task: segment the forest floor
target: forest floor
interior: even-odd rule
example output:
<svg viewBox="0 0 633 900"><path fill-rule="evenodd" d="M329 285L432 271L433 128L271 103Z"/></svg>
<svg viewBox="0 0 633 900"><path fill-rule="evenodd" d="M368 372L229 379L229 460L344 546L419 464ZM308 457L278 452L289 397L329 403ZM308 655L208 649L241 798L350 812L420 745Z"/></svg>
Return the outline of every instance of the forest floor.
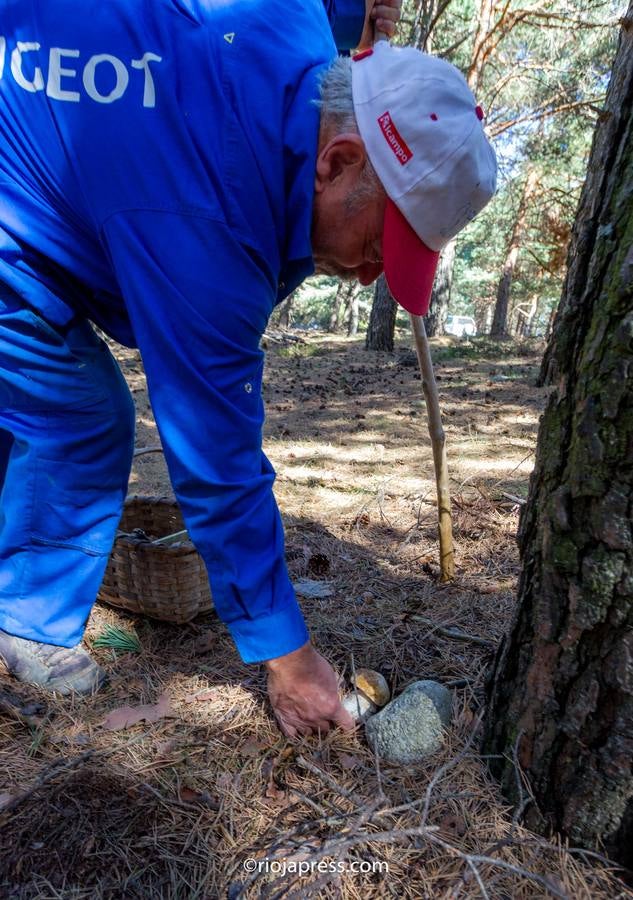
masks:
<svg viewBox="0 0 633 900"><path fill-rule="evenodd" d="M543 347L445 338L433 341L450 460L457 576L453 584L440 585L433 466L418 372L405 334L393 354L367 354L362 341L314 334L291 346L269 342L264 393L267 405L265 448L277 471L276 493L285 523L291 577L327 583L331 595L301 601L314 641L348 683L353 664L381 670L396 694L413 680L430 677L454 688L454 719L443 750L421 766L378 766L361 733L334 733L293 745L284 740L271 718L261 667L242 665L222 624L211 612L184 626L168 625L96 604L85 636L88 647L110 624L136 633L139 652L92 648L110 676L108 686L92 699L51 699L0 674L0 898L170 898L266 897L383 898L609 898L631 896L611 871L556 843L536 837L517 824L476 750L486 671L513 612L518 571L516 536L520 507L526 498L544 392L534 386ZM138 411L137 447L158 441L137 352L114 349L132 390ZM161 495L171 492L162 454L136 460L130 493ZM113 730L107 716L124 706L151 705L140 724ZM309 877L297 875L298 862L321 864ZM470 636L459 641L449 632L456 627Z"/></svg>

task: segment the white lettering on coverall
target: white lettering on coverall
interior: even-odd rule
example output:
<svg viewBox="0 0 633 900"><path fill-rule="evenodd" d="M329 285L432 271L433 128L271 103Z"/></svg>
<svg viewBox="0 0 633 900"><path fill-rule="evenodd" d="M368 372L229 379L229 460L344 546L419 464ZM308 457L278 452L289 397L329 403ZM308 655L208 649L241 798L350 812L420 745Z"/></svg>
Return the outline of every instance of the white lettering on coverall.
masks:
<svg viewBox="0 0 633 900"><path fill-rule="evenodd" d="M89 99L100 104L110 104L122 98L128 89L131 75L125 62L116 56L107 53L92 55L84 65L71 64L69 60L80 60L80 50L54 47L48 51L48 66L46 80L42 68L36 64L32 70L26 64L26 71L33 74L25 74L25 54L38 54L41 48L40 42L17 41L15 47L10 54L10 70L16 85L30 93L44 92L52 99L64 102L79 102L82 96L81 85ZM140 58L130 60L130 69L142 71L144 80L142 104L144 108L154 108L156 104L156 89L151 64L162 62L162 56L146 51ZM113 86L105 93L97 86L97 70L101 65L109 68L108 76L114 78ZM3 80L7 51L6 37L0 36L0 80ZM101 68L104 77L108 69Z"/></svg>

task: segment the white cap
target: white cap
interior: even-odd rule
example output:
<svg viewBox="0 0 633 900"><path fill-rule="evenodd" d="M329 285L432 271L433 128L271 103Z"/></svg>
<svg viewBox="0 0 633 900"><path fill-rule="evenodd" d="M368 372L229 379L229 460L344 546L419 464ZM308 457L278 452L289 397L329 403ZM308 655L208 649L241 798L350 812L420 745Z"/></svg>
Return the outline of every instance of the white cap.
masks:
<svg viewBox="0 0 633 900"><path fill-rule="evenodd" d="M383 255L386 279L393 297L408 311L423 315L428 311L433 280L441 249L489 202L496 189L496 157L483 129L483 112L476 102L462 74L450 63L412 48L396 48L380 40L373 49L362 52L353 58L352 80L355 115L370 160L387 194L383 246Z"/></svg>

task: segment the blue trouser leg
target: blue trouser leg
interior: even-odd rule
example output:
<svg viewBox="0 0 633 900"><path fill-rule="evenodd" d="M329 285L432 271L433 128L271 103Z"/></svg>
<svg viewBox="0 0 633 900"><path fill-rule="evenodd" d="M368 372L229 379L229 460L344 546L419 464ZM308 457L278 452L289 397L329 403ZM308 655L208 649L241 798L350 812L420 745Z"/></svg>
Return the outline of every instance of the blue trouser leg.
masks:
<svg viewBox="0 0 633 900"><path fill-rule="evenodd" d="M15 298L0 295L0 628L21 637L69 647L79 642L104 573L125 498L132 457L134 434L134 406L122 374L105 345L84 320L61 334Z"/></svg>

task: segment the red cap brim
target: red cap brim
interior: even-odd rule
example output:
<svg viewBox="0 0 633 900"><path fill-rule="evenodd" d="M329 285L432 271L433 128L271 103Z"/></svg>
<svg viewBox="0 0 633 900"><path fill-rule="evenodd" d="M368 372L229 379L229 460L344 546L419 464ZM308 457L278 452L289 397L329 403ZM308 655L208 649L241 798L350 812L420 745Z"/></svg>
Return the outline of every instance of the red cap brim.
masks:
<svg viewBox="0 0 633 900"><path fill-rule="evenodd" d="M390 291L395 300L406 310L412 314L425 316L428 311L434 279L440 253L430 249L422 242L393 201L387 198L385 213L382 246L385 278Z"/></svg>

